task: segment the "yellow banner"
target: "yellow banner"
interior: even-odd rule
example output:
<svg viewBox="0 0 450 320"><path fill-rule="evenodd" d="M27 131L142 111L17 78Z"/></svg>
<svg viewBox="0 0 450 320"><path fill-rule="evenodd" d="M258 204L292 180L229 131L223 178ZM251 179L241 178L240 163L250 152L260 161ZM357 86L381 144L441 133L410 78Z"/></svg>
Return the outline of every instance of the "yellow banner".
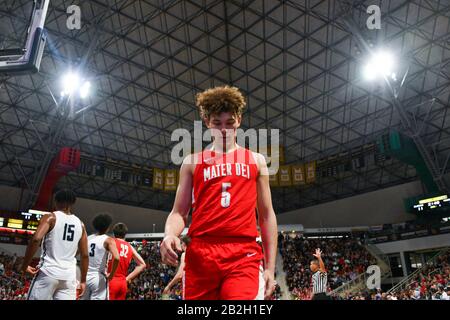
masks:
<svg viewBox="0 0 450 320"><path fill-rule="evenodd" d="M280 166L278 174L279 174L279 185L282 186L292 186L291 167L292 166Z"/></svg>
<svg viewBox="0 0 450 320"><path fill-rule="evenodd" d="M305 169L304 165L293 165L292 167L291 165L292 177L292 181L293 185L304 185L306 181L305 176Z"/></svg>
<svg viewBox="0 0 450 320"><path fill-rule="evenodd" d="M276 173L278 174L270 175L269 176L269 182L270 186L275 187L279 186L279 182L278 175L280 174Z"/></svg>
<svg viewBox="0 0 450 320"><path fill-rule="evenodd" d="M155 168L153 170L153 188L163 190L164 188L164 170Z"/></svg>
<svg viewBox="0 0 450 320"><path fill-rule="evenodd" d="M305 165L306 177L306 182L309 183L314 183L316 179L316 161L311 161L313 162L310 162Z"/></svg>
<svg viewBox="0 0 450 320"><path fill-rule="evenodd" d="M171 169L166 169L164 173L164 191L176 191L177 187L177 171L179 170Z"/></svg>

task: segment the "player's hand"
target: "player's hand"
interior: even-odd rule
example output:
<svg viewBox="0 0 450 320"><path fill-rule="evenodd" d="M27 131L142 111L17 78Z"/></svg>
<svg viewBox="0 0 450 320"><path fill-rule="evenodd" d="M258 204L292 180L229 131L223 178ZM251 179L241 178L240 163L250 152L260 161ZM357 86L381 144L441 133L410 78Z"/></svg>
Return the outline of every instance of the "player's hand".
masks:
<svg viewBox="0 0 450 320"><path fill-rule="evenodd" d="M77 288L78 294L78 296L79 298L83 296L85 292L86 286L86 282L80 282Z"/></svg>
<svg viewBox="0 0 450 320"><path fill-rule="evenodd" d="M169 287L165 287L162 293L163 294L170 294L170 288Z"/></svg>
<svg viewBox="0 0 450 320"><path fill-rule="evenodd" d="M178 237L169 235L164 238L160 246L160 250L163 264L167 264L175 267L178 266L178 254L174 251L182 252L181 243L180 239Z"/></svg>
<svg viewBox="0 0 450 320"><path fill-rule="evenodd" d="M321 252L320 248L317 248L315 252L315 254L313 254L313 256L319 259L320 257L321 259L322 250Z"/></svg>
<svg viewBox="0 0 450 320"><path fill-rule="evenodd" d="M27 266L27 268L21 271L25 274L26 273L28 273L34 276L35 275L38 273L39 269L38 268L30 267L32 266Z"/></svg>
<svg viewBox="0 0 450 320"><path fill-rule="evenodd" d="M264 298L265 300L269 300L271 297L276 287L276 283L277 284L274 278L274 273L268 270L266 270L264 271L265 291Z"/></svg>
<svg viewBox="0 0 450 320"><path fill-rule="evenodd" d="M106 273L106 277L108 281L110 281L114 278L113 277L112 273Z"/></svg>

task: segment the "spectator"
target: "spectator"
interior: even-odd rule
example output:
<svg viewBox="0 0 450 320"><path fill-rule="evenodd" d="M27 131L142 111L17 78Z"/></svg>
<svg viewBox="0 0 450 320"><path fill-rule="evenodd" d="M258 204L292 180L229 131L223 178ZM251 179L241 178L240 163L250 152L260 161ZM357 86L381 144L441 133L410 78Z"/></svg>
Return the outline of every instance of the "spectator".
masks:
<svg viewBox="0 0 450 320"><path fill-rule="evenodd" d="M450 292L450 251L438 257L433 263L424 267L421 271L406 287L401 290L396 291L389 294L383 293L380 290L375 297L377 300L381 292L381 300L449 300ZM351 297L347 296L346 299L351 300ZM357 294L362 295L363 291Z"/></svg>
<svg viewBox="0 0 450 320"><path fill-rule="evenodd" d="M289 289L295 298L305 299L305 293L310 290L311 282L311 272L308 267L310 255L314 252L315 248L319 247L323 248L324 254L323 254L325 266L329 273L329 286L328 291L335 289L344 283L350 281L366 270L369 264L376 263L374 259L357 240L348 238L340 239L310 239L297 235L284 235L280 238L282 242L280 249L283 259L283 265L285 272Z"/></svg>

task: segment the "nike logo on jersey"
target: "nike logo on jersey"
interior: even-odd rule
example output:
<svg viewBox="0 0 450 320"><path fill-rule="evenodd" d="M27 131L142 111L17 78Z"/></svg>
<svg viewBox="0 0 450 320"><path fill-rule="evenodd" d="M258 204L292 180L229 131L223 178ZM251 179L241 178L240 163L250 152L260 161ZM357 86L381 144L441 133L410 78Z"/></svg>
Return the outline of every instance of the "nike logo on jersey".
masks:
<svg viewBox="0 0 450 320"><path fill-rule="evenodd" d="M251 257L257 254L255 253L251 253L253 254L247 254L247 257Z"/></svg>

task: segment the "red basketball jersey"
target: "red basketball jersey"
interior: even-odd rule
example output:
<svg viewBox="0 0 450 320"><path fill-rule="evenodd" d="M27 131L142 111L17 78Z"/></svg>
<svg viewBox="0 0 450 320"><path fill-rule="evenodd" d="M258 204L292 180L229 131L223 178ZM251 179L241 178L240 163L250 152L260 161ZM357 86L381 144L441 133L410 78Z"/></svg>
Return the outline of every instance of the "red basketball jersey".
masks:
<svg viewBox="0 0 450 320"><path fill-rule="evenodd" d="M214 151L206 150L197 155L193 178L192 221L188 233L190 237L200 237L204 236L219 237L248 237L256 240L257 234L257 228L255 211L257 198L257 185L258 167L251 151L240 147L235 150L226 154L216 153Z"/></svg>
<svg viewBox="0 0 450 320"><path fill-rule="evenodd" d="M114 278L125 278L128 274L128 269L132 259L133 255L133 250L132 246L126 241L121 239L114 238L116 245L116 246L119 253L120 259L118 267L114 276ZM109 260L108 265L108 273L110 273L112 268L112 260Z"/></svg>

